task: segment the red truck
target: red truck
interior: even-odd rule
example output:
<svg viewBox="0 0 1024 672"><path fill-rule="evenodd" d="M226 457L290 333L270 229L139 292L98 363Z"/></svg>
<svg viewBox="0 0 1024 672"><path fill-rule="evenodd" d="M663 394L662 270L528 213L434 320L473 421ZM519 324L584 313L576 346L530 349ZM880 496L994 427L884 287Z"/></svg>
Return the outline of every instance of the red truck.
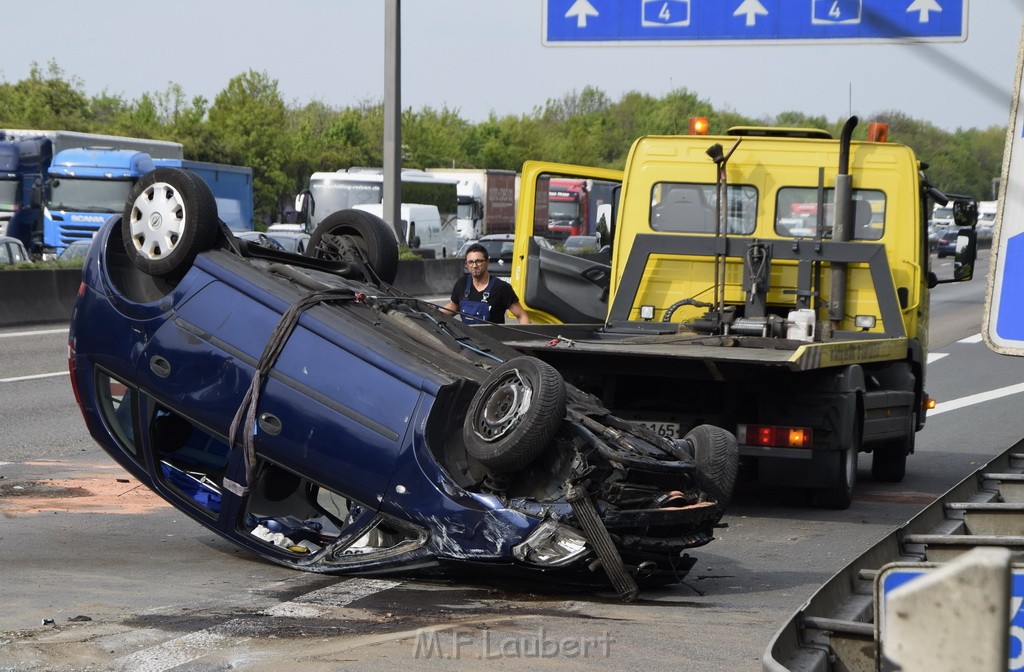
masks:
<svg viewBox="0 0 1024 672"><path fill-rule="evenodd" d="M587 235L591 233L589 225L589 190L586 180L574 179L551 179L549 184L547 226L545 237L564 240L570 236Z"/></svg>

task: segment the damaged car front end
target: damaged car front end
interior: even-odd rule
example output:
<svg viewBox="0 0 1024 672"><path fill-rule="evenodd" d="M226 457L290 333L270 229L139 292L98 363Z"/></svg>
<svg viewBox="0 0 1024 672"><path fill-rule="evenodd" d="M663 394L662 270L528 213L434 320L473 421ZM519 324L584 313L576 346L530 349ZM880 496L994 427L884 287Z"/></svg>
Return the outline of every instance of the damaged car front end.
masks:
<svg viewBox="0 0 1024 672"><path fill-rule="evenodd" d="M163 498L218 534L274 562L317 573L376 573L470 564L496 571L532 571L612 584L624 600L636 597L638 584L678 582L696 562L686 551L710 542L732 491L738 459L735 438L720 428L700 425L682 440L670 440L612 415L593 397L567 384L552 366L521 354L439 309L391 288L397 268L397 245L387 224L367 213L349 210L330 216L313 233L306 256L261 248L236 239L217 220L215 203L202 182L174 169L157 169L140 181L120 215L105 224L87 258L69 335L69 361L75 393L90 432L106 452Z"/></svg>

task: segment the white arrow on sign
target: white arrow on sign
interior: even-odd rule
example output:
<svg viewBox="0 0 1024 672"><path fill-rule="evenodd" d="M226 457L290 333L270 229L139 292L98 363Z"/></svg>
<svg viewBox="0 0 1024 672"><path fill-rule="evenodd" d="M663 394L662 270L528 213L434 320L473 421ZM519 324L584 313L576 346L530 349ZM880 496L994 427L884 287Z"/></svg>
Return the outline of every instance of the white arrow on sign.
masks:
<svg viewBox="0 0 1024 672"><path fill-rule="evenodd" d="M733 16L740 16L746 13L745 26L751 27L756 25L756 18L758 15L767 16L769 12L761 3L759 0L743 0L742 4L734 11Z"/></svg>
<svg viewBox="0 0 1024 672"><path fill-rule="evenodd" d="M592 16L597 17L599 13L588 0L576 0L564 16L567 18L577 18L577 28L585 28L587 24L587 17Z"/></svg>
<svg viewBox="0 0 1024 672"><path fill-rule="evenodd" d="M919 12L919 23L929 23L929 12L943 12L942 7L938 4L937 0L914 0L905 12L909 13L914 12Z"/></svg>

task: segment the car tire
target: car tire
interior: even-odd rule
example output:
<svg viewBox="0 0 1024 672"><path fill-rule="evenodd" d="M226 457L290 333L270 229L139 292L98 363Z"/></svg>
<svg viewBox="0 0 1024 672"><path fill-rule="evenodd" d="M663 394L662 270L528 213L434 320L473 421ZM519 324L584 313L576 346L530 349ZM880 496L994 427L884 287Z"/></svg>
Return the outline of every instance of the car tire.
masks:
<svg viewBox="0 0 1024 672"><path fill-rule="evenodd" d="M345 251L345 239L358 246L374 271L382 281L389 284L394 281L398 270L398 245L393 230L384 220L372 214L359 210L342 210L330 214L317 226L307 243L305 255L315 258L334 261L354 261L351 254Z"/></svg>
<svg viewBox="0 0 1024 672"><path fill-rule="evenodd" d="M467 452L489 470L504 473L519 471L536 459L551 442L565 417L566 407L566 393L564 379L552 366L536 358L523 356L513 358L496 367L471 400L463 427L463 437Z"/></svg>
<svg viewBox="0 0 1024 672"><path fill-rule="evenodd" d="M149 275L173 279L182 277L191 266L198 254L214 247L220 227L215 200L210 189L203 180L186 171L161 167L146 173L135 185L129 195L122 216L122 238L125 249L134 266Z"/></svg>
<svg viewBox="0 0 1024 672"><path fill-rule="evenodd" d="M721 428L711 425L699 425L685 435L684 440L688 442L692 448L697 467L697 483L699 488L723 510L729 503L735 487L739 461L738 442L733 434Z"/></svg>

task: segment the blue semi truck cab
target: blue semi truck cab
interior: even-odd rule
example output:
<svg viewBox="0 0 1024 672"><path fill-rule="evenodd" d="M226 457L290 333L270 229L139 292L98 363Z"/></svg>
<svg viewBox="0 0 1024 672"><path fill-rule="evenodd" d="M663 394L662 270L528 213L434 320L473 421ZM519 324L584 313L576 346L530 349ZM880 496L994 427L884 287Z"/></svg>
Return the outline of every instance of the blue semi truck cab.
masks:
<svg viewBox="0 0 1024 672"><path fill-rule="evenodd" d="M111 215L121 212L132 188L139 178L156 167L149 153L126 149L94 148L75 148L61 151L55 155L48 172L48 186L42 199L44 203L42 244L44 252L58 252L75 240L89 240Z"/></svg>
<svg viewBox="0 0 1024 672"><path fill-rule="evenodd" d="M42 136L18 140L0 140L0 234L20 238L27 248L39 247L42 240L42 211L40 207L33 207L32 200L33 188L43 182L52 160L52 140Z"/></svg>
<svg viewBox="0 0 1024 672"><path fill-rule="evenodd" d="M43 253L58 252L75 240L90 239L111 215L121 212L132 188L140 177L159 166L182 168L198 175L210 186L223 221L231 228L237 230L253 230L253 195L252 168L172 158L155 159L145 152L123 149L87 148L63 150L55 156L49 170L45 198L42 247Z"/></svg>

